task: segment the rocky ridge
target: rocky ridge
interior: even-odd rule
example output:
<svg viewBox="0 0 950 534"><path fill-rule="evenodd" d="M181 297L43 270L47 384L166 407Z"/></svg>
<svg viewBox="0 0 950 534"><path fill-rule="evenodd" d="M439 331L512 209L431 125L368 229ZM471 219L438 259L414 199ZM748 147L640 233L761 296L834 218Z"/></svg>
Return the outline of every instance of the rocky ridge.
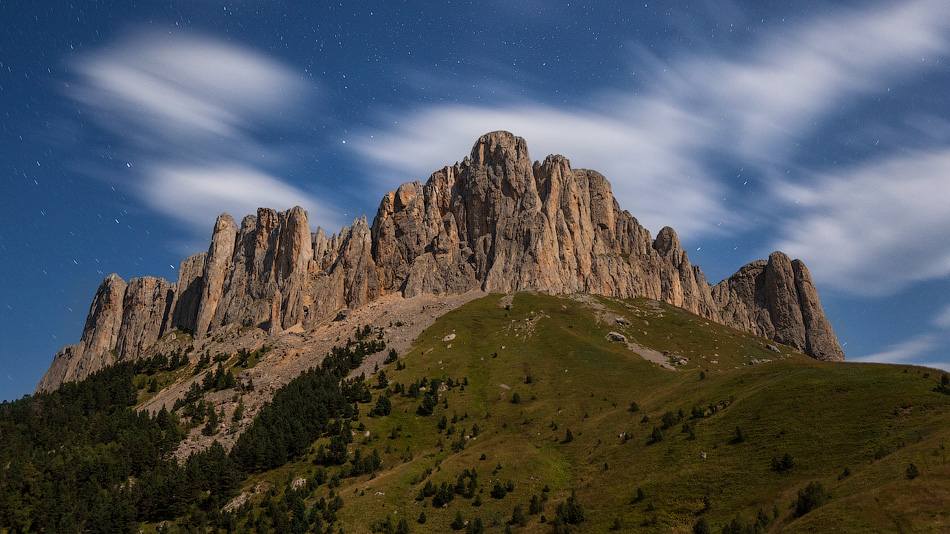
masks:
<svg viewBox="0 0 950 534"><path fill-rule="evenodd" d="M706 318L783 343L821 360L844 360L844 354L824 313L806 266L780 252L742 267L736 274L712 287L698 266L692 266L673 229L664 227L655 238L614 200L609 182L597 171L572 169L566 157L553 155L532 163L524 140L504 131L482 135L464 161L435 172L425 184L410 182L384 195L371 227L364 216L329 238L320 227L311 234L307 213L299 206L283 212L262 208L238 224L226 213L216 221L209 250L182 260L176 284L154 277L136 278L127 283L114 274L107 276L96 293L79 343L61 348L36 390L52 390L64 381L77 380L116 361L139 357L165 334L177 329L201 339L227 325L260 327L273 333L296 326L308 331L336 317L341 310L358 308L389 294L399 293L407 299L422 294L462 293L475 289L493 293L531 290L552 293L584 292L619 297L647 297L679 306Z"/></svg>

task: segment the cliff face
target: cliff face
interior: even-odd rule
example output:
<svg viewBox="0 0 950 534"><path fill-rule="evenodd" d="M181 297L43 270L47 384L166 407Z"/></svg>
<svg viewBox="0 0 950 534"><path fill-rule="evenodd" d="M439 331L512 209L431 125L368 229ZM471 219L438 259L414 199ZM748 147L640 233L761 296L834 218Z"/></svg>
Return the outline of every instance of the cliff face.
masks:
<svg viewBox="0 0 950 534"><path fill-rule="evenodd" d="M737 273L713 287L713 299L721 310L721 322L728 325L795 347L820 360L843 361L844 355L830 324L822 311L817 292L806 267L800 260L790 260L783 252L773 252L767 260L760 260L742 267Z"/></svg>
<svg viewBox="0 0 950 534"><path fill-rule="evenodd" d="M126 283L114 274L107 277L97 292L80 343L62 349L36 389L51 390L66 380L77 380L116 360L135 358L166 333L177 328L201 337L229 323L279 330L299 323L306 329L335 316L341 308L357 308L385 294L456 293L479 287L488 292L532 290L554 293L586 292L621 297L647 297L668 302L710 319L782 342L823 360L844 360L844 355L825 316L805 265L780 253L748 265L716 286L709 285L698 266L691 265L672 228L663 228L655 239L613 198L609 182L596 171L571 169L568 159L557 155L532 163L524 140L504 131L481 136L466 160L435 172L425 185L410 182L384 195L371 228L363 217L330 238L320 229L311 234L306 212L298 207L282 212L261 208L255 216L246 216L239 227L227 213L217 218L209 250L182 261L176 285L150 276Z"/></svg>

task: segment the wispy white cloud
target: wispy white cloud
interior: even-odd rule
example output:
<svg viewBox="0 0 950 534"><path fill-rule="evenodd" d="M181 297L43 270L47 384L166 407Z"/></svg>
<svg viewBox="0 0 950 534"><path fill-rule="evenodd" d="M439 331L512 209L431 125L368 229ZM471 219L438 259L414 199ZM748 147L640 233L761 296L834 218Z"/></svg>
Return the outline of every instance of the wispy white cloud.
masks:
<svg viewBox="0 0 950 534"><path fill-rule="evenodd" d="M887 92L888 86L921 69L932 68L940 57L946 54L950 45L950 12L941 0L917 0L876 5L861 11L845 11L829 16L813 19L779 37L763 40L738 59L693 58L675 71L685 94L703 93L698 97L727 111L722 115L725 135L734 140L737 151L745 158L766 163L780 161L794 145L794 141L811 131L832 111L852 107L860 94Z"/></svg>
<svg viewBox="0 0 950 534"><path fill-rule="evenodd" d="M85 105L101 126L124 141L114 149L119 157L129 160L129 167L137 179L130 184L147 205L204 235L218 214L226 210L238 218L263 206L285 209L299 204L311 212L311 218L335 221L337 215L314 197L285 183L265 167L276 159L275 148L259 140L268 127L287 126L309 102L316 90L294 70L275 59L248 48L198 35L144 33L80 59L75 66L80 78L67 95Z"/></svg>
<svg viewBox="0 0 950 534"><path fill-rule="evenodd" d="M71 96L99 110L112 125L136 124L152 130L171 130L176 134L238 137L255 128L255 121L264 120L292 110L308 88L298 73L274 59L253 50L215 39L189 34L174 35L147 33L134 38L121 41L107 49L77 62L76 67L84 82L72 92Z"/></svg>
<svg viewBox="0 0 950 534"><path fill-rule="evenodd" d="M155 210L203 229L207 229L207 215L222 213L224 206L239 221L245 214L255 214L258 207L291 207L308 198L307 194L267 174L252 168L236 165L213 167L158 168L143 189L146 202Z"/></svg>
<svg viewBox="0 0 950 534"><path fill-rule="evenodd" d="M933 318L932 324L937 327L943 329L950 329L950 304L948 304Z"/></svg>
<svg viewBox="0 0 950 534"><path fill-rule="evenodd" d="M573 166L592 168L604 173L612 182L615 196L625 200L622 207L632 210L644 225L655 230L676 221L680 232L712 232L716 222L731 221L733 216L716 201L724 194L723 187L711 178L696 159L690 157L691 142L686 128L701 128L702 118L684 114L681 109L661 104L635 109L620 109L611 114L608 110L566 111L537 103L520 103L506 108L465 107L458 106L429 109L397 121L398 127L363 137L356 145L364 155L388 169L388 175L382 178L392 183L408 179L418 179L446 163L446 154L456 154L459 159L469 153L473 142L486 132L502 129L511 131L525 138L534 159L543 159L547 154L558 153L570 156ZM654 209L657 204L664 206L661 210Z"/></svg>
<svg viewBox="0 0 950 534"><path fill-rule="evenodd" d="M873 354L851 358L851 361L887 363L898 364L919 361L937 347L938 337L931 333L926 333L911 338L891 346L880 352Z"/></svg>
<svg viewBox="0 0 950 534"><path fill-rule="evenodd" d="M650 80L636 91L616 91L594 96L595 105L573 106L526 99L500 106L451 104L387 116L383 126L366 134L358 147L364 155L385 169L379 177L389 183L422 177L444 163L445 154L466 155L474 139L487 131L506 129L526 138L536 159L554 151L570 157L575 166L598 169L612 182L618 201L654 231L667 224L690 236L743 229L724 177L709 174L709 161L732 161L736 167L756 167L757 174L775 179L799 164L792 160L795 146L842 109L852 107L861 97L886 92L889 85L926 70L950 50L950 13L940 0L918 0L880 4L805 21L778 35L772 34L728 55L707 50L693 51L666 63L643 53L635 59L640 77ZM757 205L770 205L777 199L756 198Z"/></svg>
<svg viewBox="0 0 950 534"><path fill-rule="evenodd" d="M950 190L947 186L950 175L950 147L939 151L911 153L872 163L840 173L821 175L806 185L783 183L776 188L777 193L799 209L785 226L785 235L778 243L777 247L796 257L804 259L811 269L820 271L825 282L854 294L881 295L893 293L913 282L950 276L950 209Z"/></svg>

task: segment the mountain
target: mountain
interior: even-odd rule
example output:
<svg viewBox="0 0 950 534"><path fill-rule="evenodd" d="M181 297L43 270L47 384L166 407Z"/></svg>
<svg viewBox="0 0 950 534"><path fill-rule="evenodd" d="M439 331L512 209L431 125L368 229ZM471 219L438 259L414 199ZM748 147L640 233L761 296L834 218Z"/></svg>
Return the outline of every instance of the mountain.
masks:
<svg viewBox="0 0 950 534"><path fill-rule="evenodd" d="M272 333L298 327L307 331L336 317L341 311L357 309L392 293L408 298L419 295L461 293L477 288L490 293L533 291L556 294L589 293L621 298L646 297L678 306L707 319L783 343L820 360L842 361L845 356L825 315L806 266L780 252L741 268L736 274L712 287L698 266L692 266L673 229L664 227L655 238L614 200L609 182L596 171L572 169L566 157L549 155L543 162L531 161L525 140L503 131L482 135L465 160L435 172L425 184L410 182L384 195L371 227L363 217L330 238L319 228L312 234L306 212L298 207L282 212L261 208L238 224L226 213L216 220L209 250L182 260L177 284L155 277L136 278L127 283L113 273L105 278L95 296L79 343L60 349L36 390L49 392L65 381L79 380L111 363L143 357L156 342L177 329L200 340L229 325L263 328Z"/></svg>

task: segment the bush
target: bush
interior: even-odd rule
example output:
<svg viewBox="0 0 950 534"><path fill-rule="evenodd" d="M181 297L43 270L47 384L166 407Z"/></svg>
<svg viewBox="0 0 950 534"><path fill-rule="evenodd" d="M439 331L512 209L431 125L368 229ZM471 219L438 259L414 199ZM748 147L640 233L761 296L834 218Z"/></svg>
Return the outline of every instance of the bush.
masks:
<svg viewBox="0 0 950 534"><path fill-rule="evenodd" d="M497 481L490 492L490 497L497 499L503 499L507 494L510 491L507 486L503 486Z"/></svg>
<svg viewBox="0 0 950 534"><path fill-rule="evenodd" d="M919 469L912 462L906 470L905 474L907 479L912 480L916 478L920 475Z"/></svg>
<svg viewBox="0 0 950 534"><path fill-rule="evenodd" d="M465 521L460 512L461 511L457 511L455 518L449 526L454 530L462 530L465 526Z"/></svg>
<svg viewBox="0 0 950 534"><path fill-rule="evenodd" d="M711 528L708 522L705 517L700 517L694 525L692 530L694 534L711 534L712 532Z"/></svg>
<svg viewBox="0 0 950 534"><path fill-rule="evenodd" d="M671 428L681 420L681 417L674 413L669 411L665 413L661 416L662 429L665 430Z"/></svg>
<svg viewBox="0 0 950 534"><path fill-rule="evenodd" d="M536 494L531 497L528 511L529 515L535 515L540 514L543 510L543 504L540 498Z"/></svg>
<svg viewBox="0 0 950 534"><path fill-rule="evenodd" d="M798 497L795 503L795 515L799 517L804 515L826 503L830 499L830 495L826 491L821 483L816 481L811 481L805 488L798 491Z"/></svg>
<svg viewBox="0 0 950 534"><path fill-rule="evenodd" d="M792 469L795 465L794 460L790 454L786 452L781 459L773 457L771 461L771 470L778 472L787 472Z"/></svg>
<svg viewBox="0 0 950 534"><path fill-rule="evenodd" d="M398 354L396 350L391 348L386 359L384 360L384 364L387 364L391 363L396 362L398 358Z"/></svg>
<svg viewBox="0 0 950 534"><path fill-rule="evenodd" d="M575 492L572 491L571 496L564 502L558 505L555 517L555 524L559 523L573 525L579 524L585 520L585 513L582 506L577 500Z"/></svg>
<svg viewBox="0 0 950 534"><path fill-rule="evenodd" d="M738 425L735 429L735 433L733 439L729 443L736 444L741 443L745 441L745 437Z"/></svg>
<svg viewBox="0 0 950 534"><path fill-rule="evenodd" d="M510 519L509 523L513 525L516 524L520 526L526 526L528 521L527 516L520 505L516 505L513 510L511 519Z"/></svg>

